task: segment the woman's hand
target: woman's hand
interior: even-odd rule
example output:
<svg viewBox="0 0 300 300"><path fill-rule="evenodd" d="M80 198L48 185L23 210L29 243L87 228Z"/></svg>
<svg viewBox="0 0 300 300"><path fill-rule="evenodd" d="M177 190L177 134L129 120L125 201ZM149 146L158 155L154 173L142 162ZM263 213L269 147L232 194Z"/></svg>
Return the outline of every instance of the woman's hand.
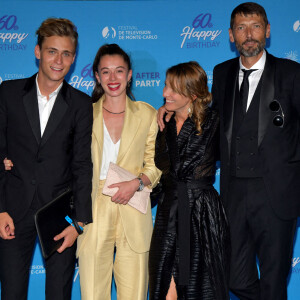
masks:
<svg viewBox="0 0 300 300"><path fill-rule="evenodd" d="M134 179L130 181L126 181L110 185L109 188L118 188L118 190L115 195L111 198L111 201L115 202L117 204L121 204L126 205L128 202L132 197L137 190L139 186L139 180L135 178L136 179Z"/></svg>
<svg viewBox="0 0 300 300"><path fill-rule="evenodd" d="M12 161L6 158L3 160L3 163L6 171L8 171L12 169L13 165Z"/></svg>
<svg viewBox="0 0 300 300"><path fill-rule="evenodd" d="M166 106L161 106L158 110L157 118L157 122L160 129L160 131L164 131L163 130L165 126L164 121L164 116L166 112L167 114L165 118L166 122L169 122L170 119L173 114L174 113L169 111L164 107Z"/></svg>

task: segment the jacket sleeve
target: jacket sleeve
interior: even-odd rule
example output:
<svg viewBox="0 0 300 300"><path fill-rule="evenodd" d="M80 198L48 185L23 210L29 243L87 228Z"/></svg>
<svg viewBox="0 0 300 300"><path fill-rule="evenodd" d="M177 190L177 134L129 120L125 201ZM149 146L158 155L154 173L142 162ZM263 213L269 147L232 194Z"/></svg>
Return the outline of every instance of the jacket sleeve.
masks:
<svg viewBox="0 0 300 300"><path fill-rule="evenodd" d="M72 168L74 201L77 221L88 223L92 222L92 204L91 200L92 178L91 144L92 122L92 105L90 99L87 97L85 102L78 110L75 117L75 125L73 145L73 149Z"/></svg>
<svg viewBox="0 0 300 300"><path fill-rule="evenodd" d="M152 188L154 188L158 182L160 178L161 173L159 169L155 166L154 160L155 150L155 142L158 130L157 119L157 115L156 111L153 115L152 121L149 130L147 137L145 148L144 157L144 166L142 172L144 174L148 177L151 182L152 186Z"/></svg>
<svg viewBox="0 0 300 300"><path fill-rule="evenodd" d="M0 213L5 211L5 195L4 191L5 185L5 170L4 166L3 161L6 156L7 151L6 140L7 115L5 100L3 82L0 86Z"/></svg>
<svg viewBox="0 0 300 300"><path fill-rule="evenodd" d="M294 79L292 85L292 97L293 105L295 106L297 110L298 118L300 118L300 65L298 64L295 72L294 73Z"/></svg>

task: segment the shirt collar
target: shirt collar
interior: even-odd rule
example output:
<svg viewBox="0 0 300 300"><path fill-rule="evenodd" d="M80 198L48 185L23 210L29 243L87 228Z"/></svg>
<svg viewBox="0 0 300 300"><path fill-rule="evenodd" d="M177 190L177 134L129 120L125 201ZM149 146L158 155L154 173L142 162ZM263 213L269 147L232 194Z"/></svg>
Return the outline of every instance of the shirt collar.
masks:
<svg viewBox="0 0 300 300"><path fill-rule="evenodd" d="M266 59L266 52L267 51L263 50L263 54L261 58L249 69L252 69L263 70L265 65ZM247 69L249 68L244 67L241 60L241 56L239 59L240 70L243 69L249 70Z"/></svg>
<svg viewBox="0 0 300 300"><path fill-rule="evenodd" d="M62 82L55 91L54 91L49 95L49 99L54 96L58 96L57 95L62 87L63 83L64 82ZM38 83L38 75L37 73L36 79L37 93L38 97L45 97L45 96L41 94Z"/></svg>

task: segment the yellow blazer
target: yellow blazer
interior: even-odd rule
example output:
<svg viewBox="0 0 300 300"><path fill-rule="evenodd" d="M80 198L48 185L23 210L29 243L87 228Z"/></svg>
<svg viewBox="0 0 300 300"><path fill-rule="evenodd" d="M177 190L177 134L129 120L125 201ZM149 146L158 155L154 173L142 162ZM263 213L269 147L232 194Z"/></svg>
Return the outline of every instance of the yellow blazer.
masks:
<svg viewBox="0 0 300 300"><path fill-rule="evenodd" d="M152 106L144 102L130 100L127 96L126 103L125 116L119 151L116 163L137 176L141 173L145 174L150 179L153 188L159 180L161 173L155 166L154 160L155 148L155 141L158 129L156 118L157 112ZM153 228L152 219L151 206L149 202L147 213L143 214L128 205L118 205L121 218L127 240L133 251L140 253L149 251L151 238ZM103 96L98 102L94 103L93 110L92 153L93 167L93 183L92 194L93 208L98 189L102 159L103 141L103 115L102 108ZM84 234L78 238L78 243L77 254L80 255L80 251L84 245L88 234L89 224L84 228Z"/></svg>

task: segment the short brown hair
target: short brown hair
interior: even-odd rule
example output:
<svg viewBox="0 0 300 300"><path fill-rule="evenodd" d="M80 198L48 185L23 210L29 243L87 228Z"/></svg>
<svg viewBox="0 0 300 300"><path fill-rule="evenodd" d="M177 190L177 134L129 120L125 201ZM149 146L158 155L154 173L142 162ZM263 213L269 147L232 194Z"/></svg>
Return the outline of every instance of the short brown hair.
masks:
<svg viewBox="0 0 300 300"><path fill-rule="evenodd" d="M166 78L172 90L177 93L184 96L189 98L192 100L196 97L192 104L193 107L192 112L193 119L197 130L202 133L201 125L204 123L206 115L206 110L212 99L211 95L208 89L207 80L207 76L205 72L201 66L195 61L189 61L191 62L181 63L171 67L167 70L166 74Z"/></svg>
<svg viewBox="0 0 300 300"><path fill-rule="evenodd" d="M46 37L57 36L64 37L62 36L70 37L74 43L75 49L77 48L78 40L78 35L77 30L75 26L70 20L62 18L49 18L42 22L42 23L36 32L37 36L37 43L41 49L43 41Z"/></svg>
<svg viewBox="0 0 300 300"><path fill-rule="evenodd" d="M266 27L268 24L268 19L264 8L260 5L256 3L252 2L246 2L239 5L233 10L231 15L230 26L231 30L233 30L234 18L235 20L236 15L245 15L243 16L251 15L255 14L262 17Z"/></svg>

